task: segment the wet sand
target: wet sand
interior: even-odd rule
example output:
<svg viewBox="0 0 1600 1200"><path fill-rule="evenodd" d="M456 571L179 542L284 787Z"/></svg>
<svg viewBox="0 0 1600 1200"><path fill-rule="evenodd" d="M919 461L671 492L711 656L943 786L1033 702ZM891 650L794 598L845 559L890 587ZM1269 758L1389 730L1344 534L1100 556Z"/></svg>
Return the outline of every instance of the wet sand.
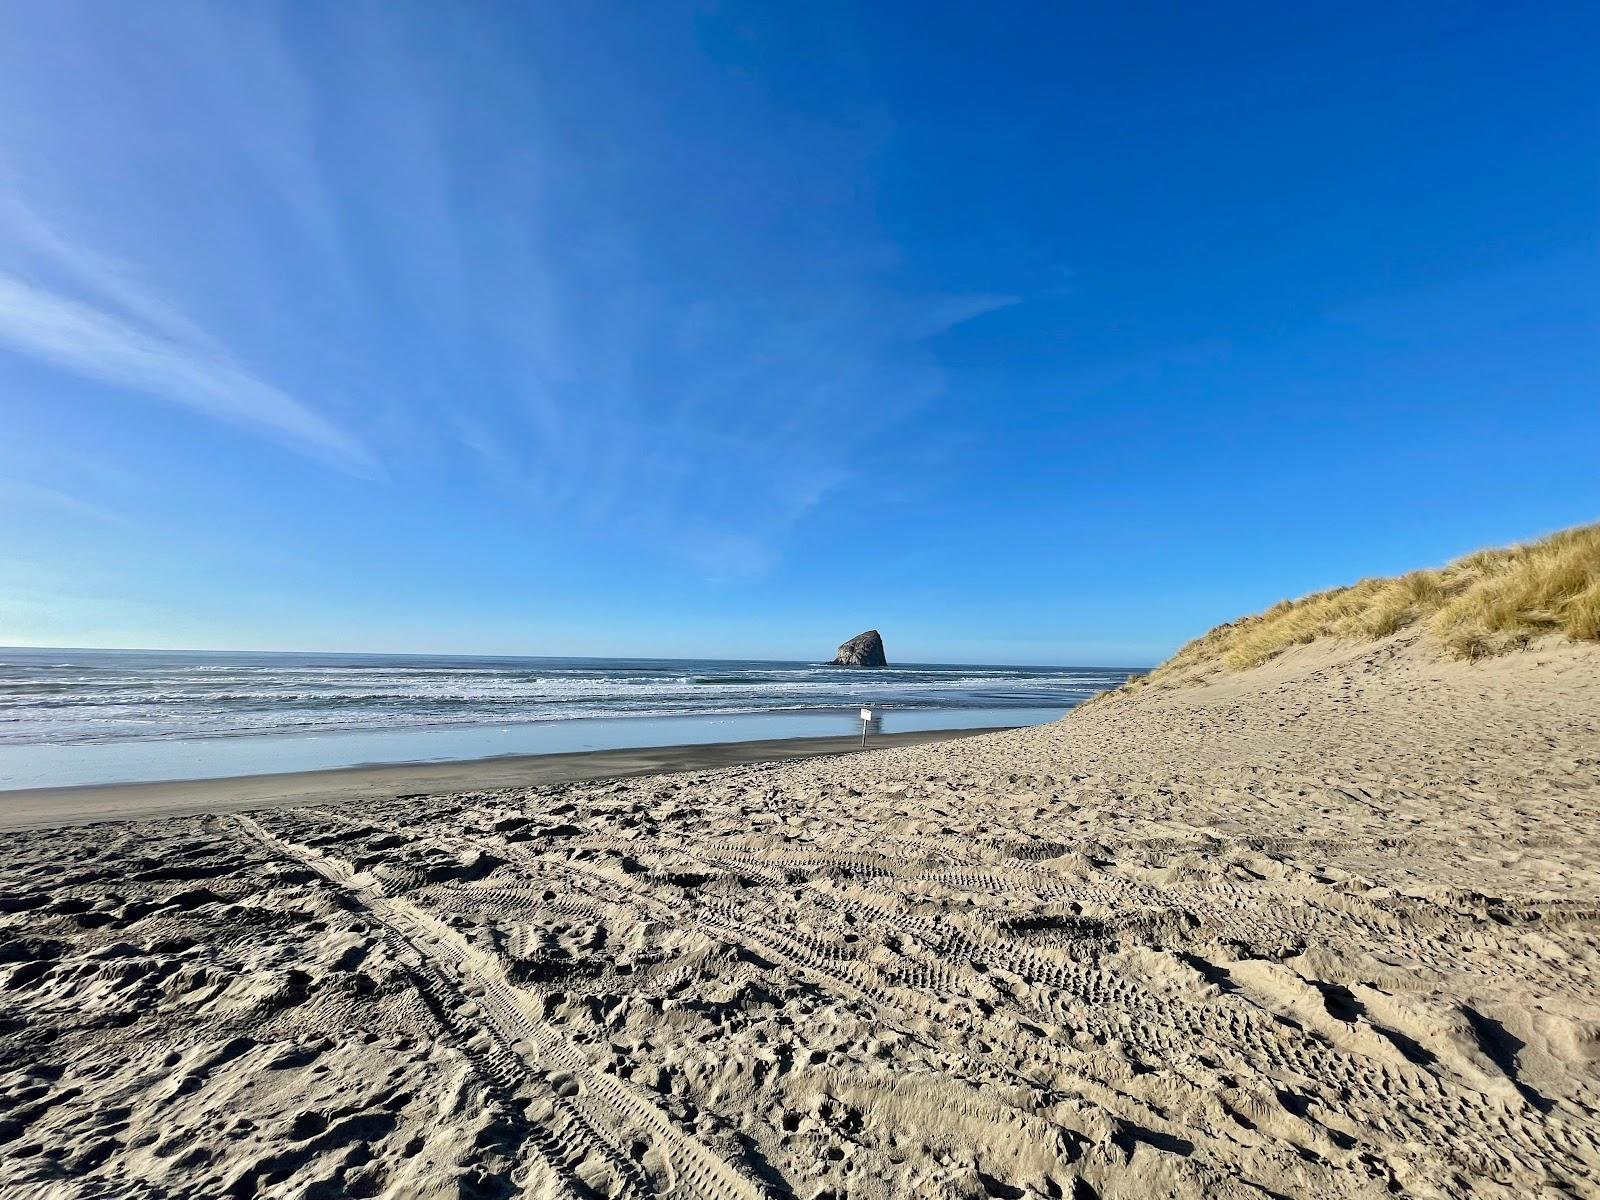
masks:
<svg viewBox="0 0 1600 1200"><path fill-rule="evenodd" d="M383 801L423 793L450 793L677 772L860 752L860 739L853 737L808 737L515 756L448 762L379 764L333 769L192 780L144 782L0 791L0 830L21 830L113 821L189 816L298 804L338 805L362 801ZM993 729L919 731L868 736L868 749L925 744L994 731Z"/></svg>

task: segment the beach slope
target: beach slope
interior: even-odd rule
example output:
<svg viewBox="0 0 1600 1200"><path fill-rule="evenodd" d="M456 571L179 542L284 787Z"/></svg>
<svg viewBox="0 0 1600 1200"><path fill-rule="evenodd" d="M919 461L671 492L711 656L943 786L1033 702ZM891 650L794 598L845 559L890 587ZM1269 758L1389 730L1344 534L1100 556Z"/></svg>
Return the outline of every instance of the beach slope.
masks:
<svg viewBox="0 0 1600 1200"><path fill-rule="evenodd" d="M924 1197L1509 1197L1600 1195L1600 650L1553 635L1480 662L1451 658L1419 624L1375 639L1318 638L1259 663L1128 689L1047 726L833 758L328 807L314 806L8 834L0 842L0 1188L6 1195Z"/></svg>

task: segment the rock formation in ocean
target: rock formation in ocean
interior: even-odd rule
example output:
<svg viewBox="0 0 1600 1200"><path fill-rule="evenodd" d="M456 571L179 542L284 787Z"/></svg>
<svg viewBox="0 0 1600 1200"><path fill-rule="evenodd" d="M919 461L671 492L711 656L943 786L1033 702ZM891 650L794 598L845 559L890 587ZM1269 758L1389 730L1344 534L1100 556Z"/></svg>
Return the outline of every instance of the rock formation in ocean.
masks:
<svg viewBox="0 0 1600 1200"><path fill-rule="evenodd" d="M877 630L873 629L857 635L840 646L836 656L831 665L876 667L888 666L882 639Z"/></svg>

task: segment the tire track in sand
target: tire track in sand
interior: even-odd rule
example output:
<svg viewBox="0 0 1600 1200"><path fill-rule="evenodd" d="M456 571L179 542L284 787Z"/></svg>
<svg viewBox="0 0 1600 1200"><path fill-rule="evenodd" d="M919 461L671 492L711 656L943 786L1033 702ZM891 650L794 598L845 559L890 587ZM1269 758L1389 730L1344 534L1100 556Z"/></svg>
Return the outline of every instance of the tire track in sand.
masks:
<svg viewBox="0 0 1600 1200"><path fill-rule="evenodd" d="M403 958L415 958L444 1010L477 1017L473 1033L485 1033L492 1049L479 1051L484 1073L505 1087L527 1086L531 1072L540 1077L549 1072L564 1073L578 1084L578 1094L566 1097L551 1092L543 1097L557 1114L548 1131L563 1165L582 1162L597 1153L614 1169L613 1196L671 1195L693 1200L769 1200L765 1190L699 1140L681 1131L664 1111L624 1081L600 1071L558 1031L526 1010L495 957L472 946L451 928L409 902L385 895L375 884L360 882L345 862L274 835L247 816L233 818L256 842L313 870L377 923ZM640 1134L657 1153L667 1176L660 1187L629 1157L619 1141L624 1130Z"/></svg>

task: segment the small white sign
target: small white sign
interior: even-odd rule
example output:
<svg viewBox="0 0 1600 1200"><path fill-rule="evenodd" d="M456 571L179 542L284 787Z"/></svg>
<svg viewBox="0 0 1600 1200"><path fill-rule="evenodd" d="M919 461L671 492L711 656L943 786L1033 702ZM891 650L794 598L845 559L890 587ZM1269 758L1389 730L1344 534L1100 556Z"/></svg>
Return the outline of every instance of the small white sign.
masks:
<svg viewBox="0 0 1600 1200"><path fill-rule="evenodd" d="M860 719L865 722L869 722L872 720L873 716L872 710L868 708L862 708L860 711Z"/></svg>

